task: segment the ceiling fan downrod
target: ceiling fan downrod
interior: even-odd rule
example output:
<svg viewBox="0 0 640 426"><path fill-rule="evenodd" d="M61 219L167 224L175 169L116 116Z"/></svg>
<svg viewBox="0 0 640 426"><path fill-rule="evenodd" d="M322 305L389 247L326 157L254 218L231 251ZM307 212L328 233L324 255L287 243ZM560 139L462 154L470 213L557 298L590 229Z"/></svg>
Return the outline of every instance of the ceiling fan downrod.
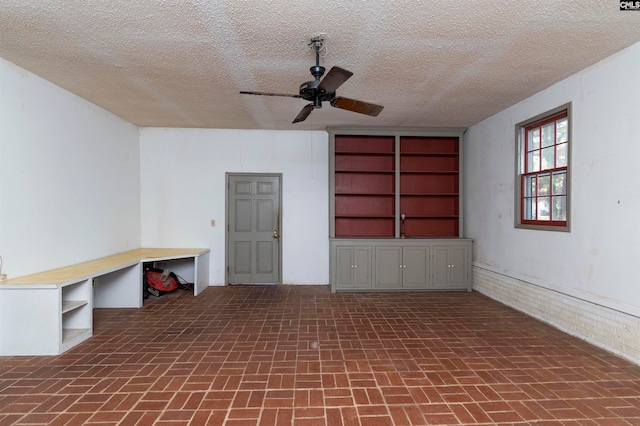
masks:
<svg viewBox="0 0 640 426"><path fill-rule="evenodd" d="M316 81L319 81L322 76L323 76L325 72L325 68L319 65L319 52L322 47L324 42L321 37L316 37L311 39L309 45L313 45L315 50L315 56L316 62L314 67L313 65L310 69L311 74L313 75Z"/></svg>

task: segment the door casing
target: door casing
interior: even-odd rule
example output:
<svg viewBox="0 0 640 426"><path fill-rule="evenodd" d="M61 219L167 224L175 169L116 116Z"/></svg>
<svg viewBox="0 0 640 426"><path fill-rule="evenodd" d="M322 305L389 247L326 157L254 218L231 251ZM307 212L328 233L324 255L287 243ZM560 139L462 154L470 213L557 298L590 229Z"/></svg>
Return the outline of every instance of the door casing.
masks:
<svg viewBox="0 0 640 426"><path fill-rule="evenodd" d="M230 182L232 177L241 177L245 176L254 179L263 177L278 178L278 192L279 190L278 204L277 225L279 234L278 255L277 265L273 265L277 268L278 282L272 284L278 285L282 284L282 248L283 244L282 235L282 207L283 191L282 193L283 180L282 173L242 173L226 172L225 177L225 187L226 189L225 204L225 284L230 285L230 250L232 249L230 241L230 208L229 204L230 200Z"/></svg>

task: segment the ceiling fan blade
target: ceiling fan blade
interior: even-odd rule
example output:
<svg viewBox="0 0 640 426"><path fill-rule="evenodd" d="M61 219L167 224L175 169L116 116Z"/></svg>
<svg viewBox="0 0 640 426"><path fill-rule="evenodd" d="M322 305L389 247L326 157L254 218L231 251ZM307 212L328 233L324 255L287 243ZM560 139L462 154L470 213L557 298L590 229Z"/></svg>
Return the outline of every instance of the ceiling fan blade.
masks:
<svg viewBox="0 0 640 426"><path fill-rule="evenodd" d="M324 91L327 93L331 93L335 92L337 88L353 75L353 73L349 71L339 67L334 66L330 70L320 83L318 86L318 90Z"/></svg>
<svg viewBox="0 0 640 426"><path fill-rule="evenodd" d="M296 117L292 123L295 123L303 121L308 117L313 110L314 109L314 105L313 104L309 104L304 107Z"/></svg>
<svg viewBox="0 0 640 426"><path fill-rule="evenodd" d="M343 97L336 97L329 102L334 107L372 116L377 116L382 111L384 107L379 105L369 103L361 101Z"/></svg>
<svg viewBox="0 0 640 426"><path fill-rule="evenodd" d="M245 91L241 91L238 93L243 94L255 95L270 96L288 97L297 98L302 98L302 96L298 95L284 94L265 92Z"/></svg>

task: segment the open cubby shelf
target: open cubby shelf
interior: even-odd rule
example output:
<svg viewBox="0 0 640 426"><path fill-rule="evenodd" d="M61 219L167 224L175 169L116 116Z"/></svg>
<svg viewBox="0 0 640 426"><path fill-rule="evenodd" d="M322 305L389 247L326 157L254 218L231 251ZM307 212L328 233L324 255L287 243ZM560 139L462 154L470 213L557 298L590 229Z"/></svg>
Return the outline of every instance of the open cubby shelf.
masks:
<svg viewBox="0 0 640 426"><path fill-rule="evenodd" d="M411 170L402 170L401 175L415 174L430 175L454 175L456 176L460 173L456 171L431 171Z"/></svg>
<svg viewBox="0 0 640 426"><path fill-rule="evenodd" d="M359 156L363 158L368 157L382 156L389 157L394 157L395 155L394 151L388 152L368 152L348 151L344 150L342 151L336 151L335 154L336 156L351 155L355 155ZM415 154L418 155L425 155L425 154ZM427 155L431 154L426 154ZM452 154L447 154L450 155Z"/></svg>
<svg viewBox="0 0 640 426"><path fill-rule="evenodd" d="M458 153L442 152L421 153L417 152L402 152L400 155L403 157L447 157L456 158L460 155Z"/></svg>
<svg viewBox="0 0 640 426"><path fill-rule="evenodd" d="M400 153L421 154L453 154L457 155L459 152L459 137L444 137L422 136L400 136Z"/></svg>
<svg viewBox="0 0 640 426"><path fill-rule="evenodd" d="M400 237L397 233L400 228L400 217L403 213L406 218L404 226L406 235L424 237L459 236L459 192L460 144L459 137L425 136L395 136L343 135L335 134L333 149L333 206L334 237Z"/></svg>
<svg viewBox="0 0 640 426"><path fill-rule="evenodd" d="M447 192L439 193L432 192L428 193L404 193L404 192L400 194L402 198L406 196L411 197L423 197L421 196L430 197L457 197L460 195L457 193L445 193Z"/></svg>

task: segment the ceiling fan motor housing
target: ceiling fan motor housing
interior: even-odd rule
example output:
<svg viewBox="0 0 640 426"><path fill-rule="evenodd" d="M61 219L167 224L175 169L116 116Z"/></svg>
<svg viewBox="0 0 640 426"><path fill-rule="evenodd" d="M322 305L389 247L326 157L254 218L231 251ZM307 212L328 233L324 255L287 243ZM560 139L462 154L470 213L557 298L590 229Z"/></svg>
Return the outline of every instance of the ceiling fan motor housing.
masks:
<svg viewBox="0 0 640 426"><path fill-rule="evenodd" d="M313 101L317 98L321 101L329 101L335 97L335 92L329 93L326 92L317 88L320 82L316 80L303 83L300 87L299 92L300 96L304 99L309 101Z"/></svg>
<svg viewBox="0 0 640 426"><path fill-rule="evenodd" d="M315 78L315 80L303 83L300 87L299 92L300 95L303 99L314 102L314 108L321 108L322 106L321 102L325 101L329 101L335 97L335 92L329 93L323 90L319 90L318 87L321 82L321 78L325 72L325 68L319 65L317 65L310 68L310 72Z"/></svg>

